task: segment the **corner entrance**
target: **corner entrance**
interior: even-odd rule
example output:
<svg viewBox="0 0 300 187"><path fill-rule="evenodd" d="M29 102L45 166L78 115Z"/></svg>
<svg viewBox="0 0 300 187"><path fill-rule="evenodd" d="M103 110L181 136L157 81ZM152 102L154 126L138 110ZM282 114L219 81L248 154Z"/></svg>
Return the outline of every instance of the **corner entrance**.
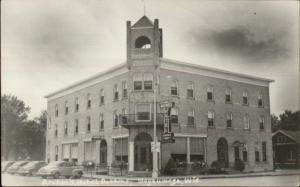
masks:
<svg viewBox="0 0 300 187"><path fill-rule="evenodd" d="M137 135L134 140L134 170L137 171L148 171L152 170L152 162L151 143L152 139L150 135L148 133L142 132Z"/></svg>
<svg viewBox="0 0 300 187"><path fill-rule="evenodd" d="M228 159L228 144L226 139L224 138L220 138L217 143L217 160L224 163L226 168L229 166Z"/></svg>

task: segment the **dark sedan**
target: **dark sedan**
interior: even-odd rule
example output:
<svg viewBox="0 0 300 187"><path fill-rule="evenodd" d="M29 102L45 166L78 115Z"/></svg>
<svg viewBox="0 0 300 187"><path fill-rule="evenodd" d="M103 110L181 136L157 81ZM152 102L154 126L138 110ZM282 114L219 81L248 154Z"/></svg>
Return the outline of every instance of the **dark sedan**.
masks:
<svg viewBox="0 0 300 187"><path fill-rule="evenodd" d="M21 167L28 163L28 161L18 161L16 162L10 166L7 170L8 173L13 174L17 172Z"/></svg>
<svg viewBox="0 0 300 187"><path fill-rule="evenodd" d="M16 173L20 174L21 175L35 175L40 168L45 166L46 164L47 166L46 162L42 161L32 161L30 162L19 169Z"/></svg>

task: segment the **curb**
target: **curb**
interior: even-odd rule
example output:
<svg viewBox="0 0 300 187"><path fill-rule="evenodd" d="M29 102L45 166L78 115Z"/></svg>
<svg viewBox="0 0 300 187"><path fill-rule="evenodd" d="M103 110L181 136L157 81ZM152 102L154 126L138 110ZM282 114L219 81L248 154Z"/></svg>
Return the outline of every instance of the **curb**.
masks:
<svg viewBox="0 0 300 187"><path fill-rule="evenodd" d="M285 176L300 175L300 170L299 172L287 173L263 173L265 174L258 173L247 175L248 174L234 175L211 175L207 176L203 175L191 176L180 176L176 177L172 176L168 177L159 177L156 179L152 179L155 180L164 180L168 179L168 180L172 179L181 180L197 178L198 179L205 179L224 178L236 178L251 177L255 177L274 176ZM92 176L84 176L83 174L82 178L87 179L92 179L111 180L120 180L120 181L124 180L132 182L137 182L143 179L146 180L150 180L153 178L149 177L139 177L141 178L133 177L119 177L107 176L103 176L102 179L99 175L98 177Z"/></svg>

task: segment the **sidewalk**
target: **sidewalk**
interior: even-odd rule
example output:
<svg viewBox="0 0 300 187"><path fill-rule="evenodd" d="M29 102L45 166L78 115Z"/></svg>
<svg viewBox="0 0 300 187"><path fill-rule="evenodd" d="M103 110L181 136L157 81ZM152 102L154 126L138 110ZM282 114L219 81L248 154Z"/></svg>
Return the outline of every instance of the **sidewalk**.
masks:
<svg viewBox="0 0 300 187"><path fill-rule="evenodd" d="M295 175L299 175L300 177L300 170L275 170L277 171L262 172L248 173L230 174L210 175L198 175L178 176L161 176L156 179L152 180L168 180L172 179L181 180L196 178L200 179L221 178L232 178L251 177L272 176L276 176ZM143 180L151 180L153 179L150 177L138 177L118 176L98 175L85 174L81 177L91 179L111 180L126 181L137 182Z"/></svg>

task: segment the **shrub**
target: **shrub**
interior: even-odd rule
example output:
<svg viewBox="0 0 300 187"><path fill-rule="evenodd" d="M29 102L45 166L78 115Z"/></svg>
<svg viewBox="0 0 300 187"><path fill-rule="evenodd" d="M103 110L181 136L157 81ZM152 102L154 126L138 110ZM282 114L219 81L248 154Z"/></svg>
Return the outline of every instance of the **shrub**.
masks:
<svg viewBox="0 0 300 187"><path fill-rule="evenodd" d="M168 161L164 169L164 174L167 175L172 175L176 174L176 164L173 158L171 157Z"/></svg>
<svg viewBox="0 0 300 187"><path fill-rule="evenodd" d="M236 160L234 164L234 168L239 171L241 172L245 169L245 165L243 161L239 160Z"/></svg>
<svg viewBox="0 0 300 187"><path fill-rule="evenodd" d="M217 170L221 170L221 169L225 168L225 163L221 161L216 161L218 160L214 161L213 161L211 165L211 167Z"/></svg>

